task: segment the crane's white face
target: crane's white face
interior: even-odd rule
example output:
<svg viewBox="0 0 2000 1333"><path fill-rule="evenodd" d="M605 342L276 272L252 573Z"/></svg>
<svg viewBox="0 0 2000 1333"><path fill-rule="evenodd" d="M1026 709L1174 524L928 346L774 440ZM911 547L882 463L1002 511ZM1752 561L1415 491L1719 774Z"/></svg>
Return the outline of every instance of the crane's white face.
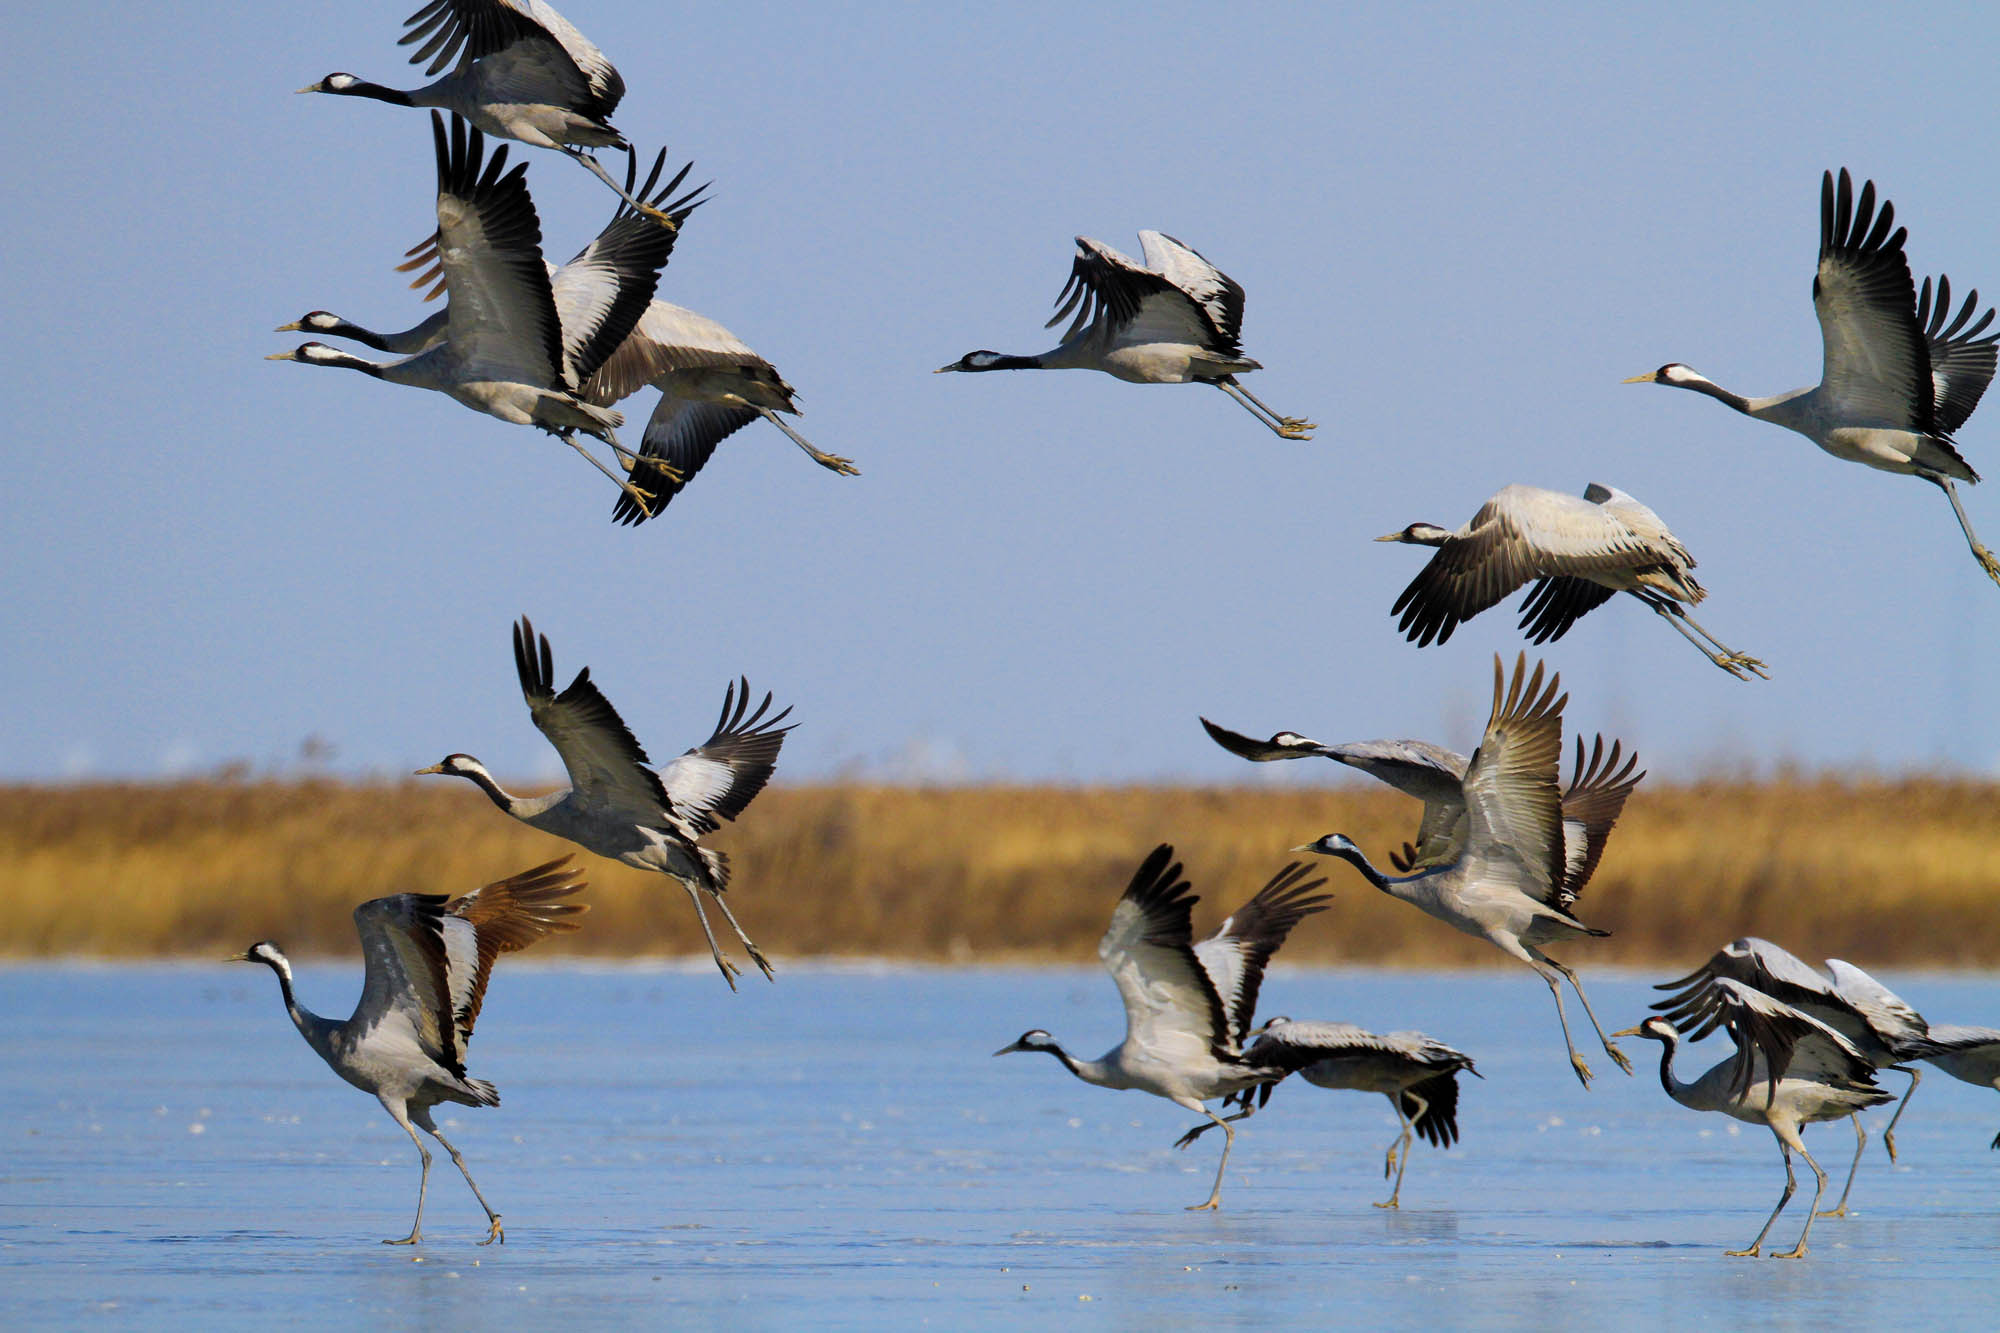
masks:
<svg viewBox="0 0 2000 1333"><path fill-rule="evenodd" d="M968 353L958 361L939 368L936 373L990 369L1001 359L1001 354L990 350L981 349Z"/></svg>
<svg viewBox="0 0 2000 1333"><path fill-rule="evenodd" d="M430 775L435 774L467 776L474 772L482 771L479 761L471 756L460 753L453 753L437 764L416 771L415 775Z"/></svg>
<svg viewBox="0 0 2000 1333"><path fill-rule="evenodd" d="M259 941L241 954L231 956L224 961L263 963L278 968L284 967L287 961L274 943L267 941Z"/></svg>
<svg viewBox="0 0 2000 1333"><path fill-rule="evenodd" d="M1622 382L1627 383L1653 382L1679 387L1687 387L1709 383L1707 379L1684 364L1678 363L1669 363L1653 371L1631 377Z"/></svg>
<svg viewBox="0 0 2000 1333"><path fill-rule="evenodd" d="M354 74L342 72L335 72L328 75L316 83L297 90L301 93L316 92L342 92L352 88L361 82Z"/></svg>
<svg viewBox="0 0 2000 1333"><path fill-rule="evenodd" d="M1283 730L1272 737L1272 744L1285 747L1309 746L1315 744L1310 739L1298 733Z"/></svg>
<svg viewBox="0 0 2000 1333"><path fill-rule="evenodd" d="M1025 1033L1014 1042L993 1053L995 1056L1022 1051L1050 1050L1054 1044L1052 1036L1045 1030L1035 1029Z"/></svg>

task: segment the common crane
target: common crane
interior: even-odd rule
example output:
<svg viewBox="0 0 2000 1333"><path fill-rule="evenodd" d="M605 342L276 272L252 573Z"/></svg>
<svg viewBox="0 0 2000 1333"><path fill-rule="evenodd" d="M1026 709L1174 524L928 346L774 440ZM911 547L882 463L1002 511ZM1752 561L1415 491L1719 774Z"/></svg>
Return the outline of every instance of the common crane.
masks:
<svg viewBox="0 0 2000 1333"><path fill-rule="evenodd" d="M1799 1131L1806 1124L1842 1118L1895 1099L1873 1081L1874 1067L1847 1039L1815 1018L1763 992L1726 977L1716 977L1702 992L1689 1017L1701 1023L1688 1036L1697 1041L1719 1025L1726 1028L1738 1051L1689 1084L1673 1075L1672 1064L1680 1034L1674 1023L1657 1015L1614 1035L1647 1037L1662 1042L1660 1077L1671 1099L1694 1110L1717 1112L1771 1129L1783 1153L1787 1182L1776 1207L1749 1247L1725 1253L1738 1257L1757 1257L1765 1236L1797 1188L1790 1156L1796 1150L1816 1175L1816 1194L1794 1249L1771 1256L1796 1259L1806 1254L1807 1238L1826 1186L1827 1176L1805 1149Z"/></svg>
<svg viewBox="0 0 2000 1333"><path fill-rule="evenodd" d="M417 773L460 776L476 784L498 808L530 827L575 842L598 855L672 878L688 893L714 960L733 991L739 970L721 951L710 928L700 895L711 898L767 980L774 969L736 920L723 898L731 877L727 856L697 841L741 813L769 781L788 727L779 727L790 707L768 717L770 694L751 712L747 678L730 684L712 736L656 772L640 744L584 669L558 695L550 645L524 615L512 631L517 674L531 718L563 759L572 787L532 798L507 793L475 757L458 752Z"/></svg>
<svg viewBox="0 0 2000 1333"><path fill-rule="evenodd" d="M1011 356L984 349L972 352L936 372L1076 368L1098 370L1131 383L1208 383L1227 393L1268 428L1286 439L1308 440L1314 423L1275 413L1241 386L1236 376L1262 367L1241 353L1240 331L1244 305L1244 289L1189 247L1160 231L1140 231L1144 265L1091 238L1078 236L1071 275L1045 328L1075 314L1060 346L1038 355Z"/></svg>
<svg viewBox="0 0 2000 1333"><path fill-rule="evenodd" d="M1941 1024L1929 1027L1927 1035L1933 1051L1920 1057L1958 1080L2000 1091L2000 1029ZM1990 1148L2000 1149L2000 1134L1996 1134Z"/></svg>
<svg viewBox="0 0 2000 1333"><path fill-rule="evenodd" d="M405 345L419 340L423 349L386 364L368 361L312 341L266 358L353 369L386 381L443 392L464 405L514 424L538 426L569 444L639 503L650 499L575 440L577 429L605 441L629 464L636 457L619 445L614 432L623 415L586 401L579 390L628 336L646 309L678 232L647 225L625 210L553 280L541 254L540 226L520 165L505 173L505 145L484 161L482 134L455 120L448 138L440 116L431 117L438 165L437 229L433 240L444 289L456 294L441 315L397 338ZM666 206L682 220L700 203L698 190ZM655 196L663 202L687 174L685 167ZM316 312L286 329L311 324L326 312Z"/></svg>
<svg viewBox="0 0 2000 1333"><path fill-rule="evenodd" d="M276 974L287 1013L308 1045L343 1079L375 1097L418 1148L422 1164L416 1215L408 1236L383 1244L418 1244L431 1155L415 1131L419 1127L443 1145L488 1217L489 1232L482 1244L505 1239L500 1217L485 1200L459 1151L434 1124L430 1110L443 1101L473 1107L500 1105L494 1084L467 1076L464 1061L493 965L500 954L522 949L551 933L579 928L570 918L587 910L587 905L557 901L583 890L586 882L565 856L449 901L443 894L404 893L365 902L353 914L364 953L365 977L362 994L351 1017L340 1022L309 1012L295 999L290 962L274 942L262 941L226 961L263 963Z"/></svg>
<svg viewBox="0 0 2000 1333"><path fill-rule="evenodd" d="M1456 1117L1458 1094L1457 1074L1460 1070L1479 1076L1471 1058L1422 1033L1405 1031L1380 1035L1346 1023L1301 1022L1278 1016L1264 1024L1245 1053L1246 1061L1281 1067L1319 1088L1382 1093L1394 1108L1401 1129L1385 1153L1384 1176L1395 1175L1391 1197L1373 1204L1379 1208L1399 1208L1400 1189L1415 1131L1438 1148L1447 1149L1460 1137ZM1278 1085L1270 1082L1234 1095L1246 1112L1267 1105ZM1189 1130L1175 1146L1186 1148L1214 1126L1203 1123Z"/></svg>
<svg viewBox="0 0 2000 1333"><path fill-rule="evenodd" d="M1977 539L1953 482L1978 483L1979 475L1960 454L1953 436L1973 411L1996 371L1996 334L1983 334L1995 315L1990 307L1973 323L1979 295L1972 290L1954 318L1948 278L1938 278L1935 305L1929 278L1918 293L1903 247L1907 230L1893 227L1894 207L1884 198L1877 213L1874 182L1866 181L1856 200L1848 170L1840 169L1837 187L1832 172L1822 174L1820 244L1813 294L1824 345L1823 379L1817 386L1763 398L1747 398L1723 388L1679 362L1623 381L1657 383L1703 393L1746 415L1797 431L1837 458L1930 481L1946 494L1972 553L1989 576L2000 583L2000 561Z"/></svg>
<svg viewBox="0 0 2000 1333"><path fill-rule="evenodd" d="M1568 810L1557 784L1561 753L1562 711L1568 696L1557 697L1561 676L1552 674L1544 688L1541 662L1529 677L1522 655L1509 682L1496 655L1492 709L1482 742L1468 765L1462 785L1467 821L1462 851L1448 863L1430 865L1404 877L1385 876L1347 836L1332 833L1300 849L1347 860L1376 888L1496 947L1534 969L1551 989L1573 1069L1586 1088L1593 1074L1571 1041L1562 1000L1561 979L1574 989L1605 1050L1629 1075L1631 1063L1602 1031L1574 971L1543 953L1545 946L1584 936L1609 935L1578 920L1569 911L1591 876L1624 802L1639 779L1605 768L1592 778L1597 787L1573 791ZM1564 837L1566 817L1582 825L1581 842Z"/></svg>
<svg viewBox="0 0 2000 1333"><path fill-rule="evenodd" d="M1308 870L1298 862L1287 865L1208 939L1195 943L1190 919L1195 897L1170 844L1161 844L1142 863L1119 902L1098 947L1099 957L1116 982L1126 1010L1126 1039L1095 1061L1069 1055L1046 1030L1032 1029L994 1055L1034 1050L1055 1056L1077 1078L1103 1088L1143 1090L1203 1115L1225 1130L1225 1145L1209 1198L1189 1211L1218 1209L1223 1174L1236 1132L1231 1122L1248 1113L1218 1118L1203 1103L1283 1077L1283 1070L1247 1060L1241 1050L1268 961L1301 919L1325 908L1326 895L1308 896L1326 880L1305 880Z"/></svg>
<svg viewBox="0 0 2000 1333"><path fill-rule="evenodd" d="M623 79L603 53L543 0L432 0L408 18L399 45L421 44L409 63L430 62L426 73L432 77L456 61L452 72L419 89L391 89L344 72L333 73L297 91L369 98L394 105L445 109L489 134L563 152L585 166L637 212L672 230L680 219L622 188L583 147L616 147L631 155L631 146L608 121L626 91Z"/></svg>
<svg viewBox="0 0 2000 1333"><path fill-rule="evenodd" d="M1926 1021L1909 1005L1858 967L1839 959L1827 960L1827 977L1770 941L1748 936L1727 944L1690 975L1655 988L1678 993L1651 1006L1682 1025L1701 1012L1709 985L1725 977L1780 1000L1839 1032L1876 1071L1886 1068L1909 1075L1911 1082L1883 1135L1890 1159L1895 1160L1894 1129L1921 1079L1920 1072L1909 1064L1933 1050ZM1856 1138L1854 1159L1838 1203L1823 1216L1847 1216L1847 1201L1865 1148L1866 1132L1858 1112L1852 1117Z"/></svg>
<svg viewBox="0 0 2000 1333"><path fill-rule="evenodd" d="M1456 532L1421 522L1375 539L1439 548L1390 608L1407 638L1421 646L1448 641L1459 623L1496 604L1531 579L1538 582L1522 606L1521 628L1535 645L1561 638L1579 618L1620 591L1630 593L1661 616L1718 666L1739 678L1767 675L1761 661L1727 648L1687 615L1680 603L1697 604L1708 595L1691 573L1696 562L1653 510L1622 491L1592 483L1581 497L1517 483L1500 489Z"/></svg>

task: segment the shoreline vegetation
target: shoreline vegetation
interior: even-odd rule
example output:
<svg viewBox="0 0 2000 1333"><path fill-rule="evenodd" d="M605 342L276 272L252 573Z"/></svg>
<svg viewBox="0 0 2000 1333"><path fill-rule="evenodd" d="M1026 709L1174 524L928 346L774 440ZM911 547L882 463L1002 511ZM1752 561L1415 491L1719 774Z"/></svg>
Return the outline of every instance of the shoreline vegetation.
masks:
<svg viewBox="0 0 2000 1333"><path fill-rule="evenodd" d="M1287 944L1286 962L1424 967L1513 966L1489 948L1386 898L1342 863L1286 850L1329 832L1348 832L1380 867L1415 829L1419 805L1389 790L1367 787L901 786L847 783L771 787L750 818L704 840L732 858L731 908L781 969L786 958L1089 963L1115 897L1151 846L1172 841L1198 894L1196 928L1205 934L1292 858L1318 862L1336 901ZM509 821L461 784L307 779L0 787L0 848L10 869L0 957L131 959L219 955L269 937L300 958L353 955L352 907L400 891L460 893L571 851L586 874L592 911L581 932L544 943L541 954L601 957L706 955L694 914L678 884L610 862ZM1734 936L1765 935L1805 958L1843 957L1865 966L2000 967L2000 785L1967 778L1803 779L1645 784L1633 798L1576 913L1613 936L1574 945L1560 955L1573 966L1689 967Z"/></svg>

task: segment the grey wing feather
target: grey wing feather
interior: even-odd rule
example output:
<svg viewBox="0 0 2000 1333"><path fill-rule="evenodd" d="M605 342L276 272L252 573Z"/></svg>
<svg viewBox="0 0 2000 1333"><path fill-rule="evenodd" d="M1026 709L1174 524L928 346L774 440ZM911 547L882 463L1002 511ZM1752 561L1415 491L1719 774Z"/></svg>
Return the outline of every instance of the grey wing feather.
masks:
<svg viewBox="0 0 2000 1333"><path fill-rule="evenodd" d="M426 72L434 76L456 59L462 68L481 61L491 63L526 57L542 68L543 77L554 81L573 108L595 120L606 121L626 93L623 79L607 57L560 14L540 0L433 0L404 21L407 30L398 45L421 44L409 59L413 65L431 61ZM540 100L549 100L550 92L544 88Z"/></svg>
<svg viewBox="0 0 2000 1333"><path fill-rule="evenodd" d="M1822 177L1821 248L1813 295L1824 342L1824 367L1820 391L1841 415L1885 422L1930 435L1939 432L1928 345L1915 316L1916 289L1903 248L1906 231L1893 228L1894 208L1885 198L1878 213L1873 181L1865 182L1857 200L1848 171L1842 167L1837 185L1831 172Z"/></svg>
<svg viewBox="0 0 2000 1333"><path fill-rule="evenodd" d="M734 820L763 789L773 773L783 738L793 728L778 726L790 713L790 707L767 717L774 696L769 691L753 713L749 711L750 691L745 677L730 685L713 735L668 764L659 776L677 814L699 834L719 829L721 820Z"/></svg>
<svg viewBox="0 0 2000 1333"><path fill-rule="evenodd" d="M1161 844L1138 868L1116 907L1097 950L1120 992L1127 1016L1128 1042L1171 1064L1193 1064L1205 1057L1225 1060L1231 1053L1228 1016L1209 974L1193 950L1192 907L1196 901L1169 844Z"/></svg>
<svg viewBox="0 0 2000 1333"><path fill-rule="evenodd" d="M525 615L514 628L514 648L519 681L533 721L559 753L577 793L646 821L656 820L669 804L668 792L649 765L645 750L592 680L586 666L560 695L555 692L552 653L546 635L538 635Z"/></svg>
<svg viewBox="0 0 2000 1333"><path fill-rule="evenodd" d="M652 495L649 515L629 493L621 493L614 506L613 518L618 524L635 525L659 514L711 458L721 442L760 416L756 409L684 398L666 389L647 423L640 450L640 462L633 467L629 480ZM678 469L678 481L661 464Z"/></svg>
<svg viewBox="0 0 2000 1333"><path fill-rule="evenodd" d="M1307 896L1327 882L1324 877L1308 880L1309 868L1296 861L1279 870L1249 902L1223 922L1214 935L1193 947L1223 1005L1230 1049L1237 1050L1252 1023L1263 976L1270 960L1302 919L1326 908L1330 895Z"/></svg>
<svg viewBox="0 0 2000 1333"><path fill-rule="evenodd" d="M1970 291L1955 318L1951 317L1952 296L1947 276L1939 275L1933 308L1931 279L1925 278L1919 293L1916 318L1925 335L1929 349L1937 429L1947 435L1957 432L1976 407L1995 374L1998 332L1981 336L1996 316L1990 306L1975 323L1970 323L1980 304L1977 289Z"/></svg>
<svg viewBox="0 0 2000 1333"><path fill-rule="evenodd" d="M354 910L353 917L363 952L365 973L362 993L350 1024L365 1034L387 1028L397 1029L433 1060L459 1078L464 1078L463 1054L451 1016L454 1010L443 930L446 896L404 893L365 902Z"/></svg>

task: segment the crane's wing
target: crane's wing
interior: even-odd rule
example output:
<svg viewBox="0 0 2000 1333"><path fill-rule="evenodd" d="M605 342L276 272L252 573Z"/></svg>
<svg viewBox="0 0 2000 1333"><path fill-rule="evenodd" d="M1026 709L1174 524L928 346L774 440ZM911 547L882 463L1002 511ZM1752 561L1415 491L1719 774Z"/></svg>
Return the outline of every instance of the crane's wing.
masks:
<svg viewBox="0 0 2000 1333"><path fill-rule="evenodd" d="M1951 317L1951 293L1947 276L1939 275L1934 309L1931 280L1926 277L1919 292L1916 321L1923 329L1929 352L1937 430L1948 435L1957 431L1974 410L1995 374L1997 333L1980 336L1996 317L1990 306L1976 322L1968 325L1979 306L1978 290L1971 290L1955 318Z"/></svg>
<svg viewBox="0 0 2000 1333"><path fill-rule="evenodd" d="M552 651L545 635L538 635L525 615L514 628L514 649L519 681L533 721L554 746L563 761L574 789L592 802L650 825L657 823L670 803L660 777L649 768L646 752L583 668L561 694L555 693Z"/></svg>
<svg viewBox="0 0 2000 1333"><path fill-rule="evenodd" d="M640 450L640 460L630 472L630 482L651 494L649 515L629 493L621 493L614 506L613 518L618 524L635 525L659 514L709 460L721 442L746 425L758 419L758 410L681 397L669 388L664 391L647 423ZM678 470L679 479L662 467L662 463Z"/></svg>
<svg viewBox="0 0 2000 1333"><path fill-rule="evenodd" d="M1647 774L1637 770L1636 750L1620 766L1622 742L1614 740L1607 755L1601 734L1595 738L1587 760L1582 737L1577 735L1575 761L1571 782L1562 795L1564 870L1561 886L1552 905L1567 913L1593 874L1611 832L1630 794Z"/></svg>
<svg viewBox="0 0 2000 1333"><path fill-rule="evenodd" d="M1951 1024L1929 1025L1925 1042L1926 1048L1917 1058L1937 1060L1940 1068L1965 1081L1991 1086L2000 1068L2000 1029Z"/></svg>
<svg viewBox="0 0 2000 1333"><path fill-rule="evenodd" d="M454 116L449 137L436 111L431 116L438 169L436 252L449 300L447 315L448 339L454 353L489 379L548 387L561 383L563 361L561 329L541 251L539 220L525 183L525 165L504 172L507 150L504 144L483 162L483 134Z"/></svg>
<svg viewBox="0 0 2000 1333"><path fill-rule="evenodd" d="M1700 994L1698 1006L1689 1014L1699 1025L1687 1034L1690 1040L1700 1040L1719 1025L1725 1027L1738 1047L1729 1087L1733 1097L1748 1097L1760 1058L1766 1077L1766 1105L1771 1104L1779 1080L1793 1078L1830 1084L1873 1087L1873 1066L1843 1036L1809 1014L1751 986L1727 977L1719 977Z"/></svg>
<svg viewBox="0 0 2000 1333"><path fill-rule="evenodd" d="M446 895L403 893L365 902L354 910L353 917L363 952L365 971L363 989L350 1024L368 1024L367 1031L398 1035L458 1078L464 1078L464 1052L451 1017L453 1010L443 927Z"/></svg>
<svg viewBox="0 0 2000 1333"><path fill-rule="evenodd" d="M1169 844L1161 844L1143 861L1116 907L1098 947L1099 957L1115 981L1126 1009L1128 1043L1170 1063L1227 1058L1231 1053L1227 1014L1211 980L1194 951L1190 910L1196 901Z"/></svg>
<svg viewBox="0 0 2000 1333"><path fill-rule="evenodd" d="M1324 877L1306 881L1309 870L1303 863L1293 862L1274 875L1250 901L1222 923L1213 936L1195 945L1194 950L1224 1008L1230 1050L1238 1050L1253 1020L1262 979L1268 963L1296 925L1307 916L1324 910L1332 895L1307 896L1327 882Z"/></svg>
<svg viewBox="0 0 2000 1333"><path fill-rule="evenodd" d="M736 371L779 390L788 401L792 393L771 365L722 325L697 313L656 298L646 309L631 337L621 344L599 370L587 391L588 398L601 405L611 404L673 372L711 370Z"/></svg>
<svg viewBox="0 0 2000 1333"><path fill-rule="evenodd" d="M1928 1035L1928 1025L1921 1015L1897 995L1860 968L1839 959L1828 959L1826 966L1832 978L1834 993L1848 1004L1889 1051L1899 1057L1914 1058Z"/></svg>
<svg viewBox="0 0 2000 1333"><path fill-rule="evenodd" d="M447 976L458 1049L462 1052L472 1036L494 962L500 954L521 950L552 933L576 931L581 923L568 919L589 910L588 904L557 902L586 888L584 876L565 856L472 891L446 904L441 924L447 956Z"/></svg>
<svg viewBox="0 0 2000 1333"><path fill-rule="evenodd" d="M1189 246L1159 231L1143 230L1139 234L1145 263L1190 297L1203 310L1218 342L1232 353L1240 352L1240 330L1244 307L1244 289Z"/></svg>
<svg viewBox="0 0 2000 1333"><path fill-rule="evenodd" d="M1498 603L1531 579L1629 569L1654 562L1658 558L1641 538L1602 506L1586 499L1536 487L1509 485L1485 502L1467 526L1445 541L1393 604L1390 613L1400 617L1399 629L1420 646L1447 641L1459 623Z"/></svg>
<svg viewBox="0 0 2000 1333"><path fill-rule="evenodd" d="M698 834L715 831L723 820L734 820L765 787L773 773L783 739L792 728L778 726L790 713L790 707L766 718L774 696L769 691L753 713L749 712L750 691L745 677L727 687L720 715L712 736L668 764L660 775L675 812Z"/></svg>
<svg viewBox="0 0 2000 1333"><path fill-rule="evenodd" d="M686 165L663 185L658 184L666 157L662 148L643 187L634 192L634 160L627 157L626 192L667 214L675 225L666 228L621 202L608 225L574 258L551 275L551 288L563 336L565 374L569 384L583 386L631 336L653 299L661 269L667 264L685 219L702 203L703 185L670 202L693 164Z"/></svg>
<svg viewBox="0 0 2000 1333"><path fill-rule="evenodd" d="M1530 678L1521 653L1509 684L1496 654L1493 703L1487 727L1463 781L1468 818L1465 861L1471 879L1509 882L1531 897L1553 907L1564 882L1562 807L1558 784L1561 755L1562 712L1568 696L1558 694L1560 675L1552 672L1543 687L1544 664L1538 662Z"/></svg>
<svg viewBox="0 0 2000 1333"><path fill-rule="evenodd" d="M480 60L490 65L533 67L540 81L532 87L532 100L543 104L556 101L595 120L606 121L626 92L622 78L608 59L558 12L540 0L433 0L405 20L406 31L398 45L421 44L409 59L413 65L431 61L426 72L433 77L456 60L464 67Z"/></svg>
<svg viewBox="0 0 2000 1333"><path fill-rule="evenodd" d="M1758 937L1742 937L1729 942L1686 977L1656 985L1655 989L1682 992L1652 1005L1678 1026L1686 1026L1686 1019L1694 1014L1697 998L1718 980L1727 979L1743 983L1804 1011L1826 1006L1836 999L1827 979L1801 959L1769 941Z"/></svg>
<svg viewBox="0 0 2000 1333"><path fill-rule="evenodd" d="M1856 200L1848 170L1841 168L1837 186L1832 172L1823 174L1821 205L1821 243L1813 296L1825 346L1821 393L1839 416L1927 434L1939 433L1928 346L1915 312L1916 290L1903 248L1906 230L1893 228L1894 208L1885 198L1876 212L1874 182L1865 182Z"/></svg>
<svg viewBox="0 0 2000 1333"><path fill-rule="evenodd" d="M1531 644L1538 645L1560 639L1581 617L1610 599L1617 590L1582 578L1565 576L1544 578L1536 583L1522 603L1519 627Z"/></svg>
<svg viewBox="0 0 2000 1333"><path fill-rule="evenodd" d="M1052 327L1074 312L1074 319L1062 337L1066 343L1089 330L1091 337L1138 343L1162 342L1208 345L1220 335L1203 306L1162 274L1139 265L1121 253L1090 238L1079 236L1071 276L1057 299L1057 310L1046 325Z"/></svg>

